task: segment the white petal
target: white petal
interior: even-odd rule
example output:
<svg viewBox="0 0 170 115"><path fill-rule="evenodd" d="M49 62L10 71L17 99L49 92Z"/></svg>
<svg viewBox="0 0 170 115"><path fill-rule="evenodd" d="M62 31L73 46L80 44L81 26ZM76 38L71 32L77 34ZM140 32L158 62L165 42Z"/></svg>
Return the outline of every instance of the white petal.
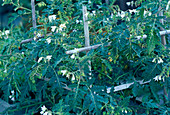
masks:
<svg viewBox="0 0 170 115"><path fill-rule="evenodd" d="M163 62L162 58L159 57L158 63L163 63Z"/></svg>
<svg viewBox="0 0 170 115"><path fill-rule="evenodd" d="M52 55L48 55L47 57L46 55L46 58L49 62L51 59Z"/></svg>
<svg viewBox="0 0 170 115"><path fill-rule="evenodd" d="M111 87L107 88L107 93L110 93L111 91Z"/></svg>
<svg viewBox="0 0 170 115"><path fill-rule="evenodd" d="M75 77L73 75L71 80L74 81L75 79Z"/></svg>
<svg viewBox="0 0 170 115"><path fill-rule="evenodd" d="M41 110L43 111L46 111L47 109L44 104L42 108L41 106Z"/></svg>
<svg viewBox="0 0 170 115"><path fill-rule="evenodd" d="M166 10L168 10L170 5L170 1L169 1L166 7Z"/></svg>
<svg viewBox="0 0 170 115"><path fill-rule="evenodd" d="M71 59L74 59L75 58L75 54L72 54L71 57Z"/></svg>
<svg viewBox="0 0 170 115"><path fill-rule="evenodd" d="M131 2L126 2L127 5L130 6Z"/></svg>
<svg viewBox="0 0 170 115"><path fill-rule="evenodd" d="M39 33L38 32L37 37L41 37L41 34Z"/></svg>
<svg viewBox="0 0 170 115"><path fill-rule="evenodd" d="M15 98L13 97L10 99L13 101L15 101Z"/></svg>
<svg viewBox="0 0 170 115"><path fill-rule="evenodd" d="M42 115L48 115L48 112L46 112Z"/></svg>
<svg viewBox="0 0 170 115"><path fill-rule="evenodd" d="M38 63L44 58L42 57L41 56L38 60Z"/></svg>
<svg viewBox="0 0 170 115"><path fill-rule="evenodd" d="M57 27L55 26L51 26L51 31L54 32Z"/></svg>
<svg viewBox="0 0 170 115"><path fill-rule="evenodd" d="M14 90L12 90L11 93L14 94Z"/></svg>
<svg viewBox="0 0 170 115"><path fill-rule="evenodd" d="M151 61L154 62L155 62L156 58L155 58Z"/></svg>
<svg viewBox="0 0 170 115"><path fill-rule="evenodd" d="M64 76L66 74L67 70L61 70L61 72Z"/></svg>
<svg viewBox="0 0 170 115"><path fill-rule="evenodd" d="M46 40L49 45L51 42L51 38L47 38Z"/></svg>
<svg viewBox="0 0 170 115"><path fill-rule="evenodd" d="M11 32L8 30L6 30L5 33L7 35Z"/></svg>
<svg viewBox="0 0 170 115"><path fill-rule="evenodd" d="M36 37L32 38L35 40L33 41L36 41Z"/></svg>

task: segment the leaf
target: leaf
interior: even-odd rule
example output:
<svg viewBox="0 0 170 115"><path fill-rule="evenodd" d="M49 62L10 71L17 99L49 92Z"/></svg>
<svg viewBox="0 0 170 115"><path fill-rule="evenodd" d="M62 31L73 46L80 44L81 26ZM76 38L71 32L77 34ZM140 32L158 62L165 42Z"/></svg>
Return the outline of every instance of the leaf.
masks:
<svg viewBox="0 0 170 115"><path fill-rule="evenodd" d="M132 92L135 98L138 94L138 90L137 83L135 82L132 89Z"/></svg>
<svg viewBox="0 0 170 115"><path fill-rule="evenodd" d="M88 110L90 111L88 112L92 112L95 108L95 107L94 103L91 103Z"/></svg>
<svg viewBox="0 0 170 115"><path fill-rule="evenodd" d="M150 88L153 95L157 102L161 101L160 100L157 94L158 87L157 89L156 87L156 83L152 81L151 83L150 81Z"/></svg>
<svg viewBox="0 0 170 115"><path fill-rule="evenodd" d="M154 37L153 36L149 36L149 39L148 37L146 41L148 46L147 45L148 50L148 54L149 54L154 50L156 43L155 45Z"/></svg>
<svg viewBox="0 0 170 115"><path fill-rule="evenodd" d="M85 96L83 104L83 109L88 109L90 105L91 101L89 96ZM91 110L90 109L90 111L91 111Z"/></svg>
<svg viewBox="0 0 170 115"><path fill-rule="evenodd" d="M56 60L53 66L55 69L57 65L61 62L63 58L58 59L60 60Z"/></svg>
<svg viewBox="0 0 170 115"><path fill-rule="evenodd" d="M102 58L102 62L111 70L109 71L112 71L112 67L108 61L103 59Z"/></svg>
<svg viewBox="0 0 170 115"><path fill-rule="evenodd" d="M147 63L147 65L146 66L141 68L141 70L145 70L144 71L142 74L142 78L143 77L145 81L146 79L146 81L151 79L155 77L155 76L160 74L161 71L157 68L157 64L153 63Z"/></svg>
<svg viewBox="0 0 170 115"><path fill-rule="evenodd" d="M133 44L132 47L132 48L136 53L139 58L142 51L142 48L138 45L137 44Z"/></svg>
<svg viewBox="0 0 170 115"><path fill-rule="evenodd" d="M108 99L105 97L98 95L94 96L96 97L96 101L101 102L105 104L109 103L108 102Z"/></svg>

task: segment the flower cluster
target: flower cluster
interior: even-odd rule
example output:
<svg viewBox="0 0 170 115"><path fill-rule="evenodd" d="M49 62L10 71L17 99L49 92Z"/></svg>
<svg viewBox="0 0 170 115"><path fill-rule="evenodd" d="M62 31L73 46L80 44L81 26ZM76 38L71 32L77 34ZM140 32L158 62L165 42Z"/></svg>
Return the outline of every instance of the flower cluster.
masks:
<svg viewBox="0 0 170 115"><path fill-rule="evenodd" d="M41 108L41 110L40 114L45 115L52 115L52 112L45 107L45 106L44 104Z"/></svg>
<svg viewBox="0 0 170 115"><path fill-rule="evenodd" d="M158 64L163 63L163 61L161 57L157 57L159 58L155 58L151 61L155 63L156 63L156 59Z"/></svg>
<svg viewBox="0 0 170 115"><path fill-rule="evenodd" d="M40 57L38 60L38 63L40 63L40 61L44 58L45 60L45 64L47 59L48 63L51 59L52 57L52 55L49 55L45 57Z"/></svg>
<svg viewBox="0 0 170 115"><path fill-rule="evenodd" d="M15 98L14 95L15 97L14 93L15 93L13 89L11 92L11 95L8 97L13 101L15 101Z"/></svg>
<svg viewBox="0 0 170 115"><path fill-rule="evenodd" d="M62 70L60 71L64 77L65 74L68 79L69 79L72 74L71 81L74 81L76 79L74 74L66 70Z"/></svg>
<svg viewBox="0 0 170 115"><path fill-rule="evenodd" d="M9 30L6 30L3 32L0 31L0 39L1 37L1 36L5 36L5 39L8 39L8 34L9 36L10 32Z"/></svg>

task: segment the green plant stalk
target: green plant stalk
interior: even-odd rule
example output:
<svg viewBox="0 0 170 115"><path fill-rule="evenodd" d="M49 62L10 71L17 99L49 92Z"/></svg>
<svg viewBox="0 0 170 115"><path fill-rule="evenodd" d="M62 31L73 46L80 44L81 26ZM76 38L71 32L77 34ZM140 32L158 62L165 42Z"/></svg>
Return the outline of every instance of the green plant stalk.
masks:
<svg viewBox="0 0 170 115"><path fill-rule="evenodd" d="M42 104L49 102L50 101L47 101L43 102L39 102L34 104L23 106L17 109L9 110L8 111L8 112L12 112L26 108L37 105Z"/></svg>

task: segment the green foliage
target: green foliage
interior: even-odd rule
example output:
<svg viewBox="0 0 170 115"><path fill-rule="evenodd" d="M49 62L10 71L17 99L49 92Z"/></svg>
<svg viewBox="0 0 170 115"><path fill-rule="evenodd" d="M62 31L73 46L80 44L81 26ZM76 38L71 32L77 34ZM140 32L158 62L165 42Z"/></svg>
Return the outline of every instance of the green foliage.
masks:
<svg viewBox="0 0 170 115"><path fill-rule="evenodd" d="M36 5L37 28L33 30L31 22L31 9L25 7L19 2L9 0L5 0L4 4L10 4L14 5L16 12L10 20L9 24L19 16L23 16L29 23L24 22L24 27L11 27L8 34L2 34L5 30L0 33L0 39L2 43L0 47L1 52L0 57L0 85L2 93L1 98L12 104L17 104L17 108L8 112L18 110L19 107L26 109L25 114L33 114L38 113L42 110L43 113L47 112L54 114L99 114L109 115L136 114L168 114L169 110L169 101L160 104L160 101L168 97L156 93L163 88L169 89L169 73L170 69L169 65L170 63L169 46L164 47L161 43L160 28L168 29L167 24L163 25L158 21L165 17L156 15L160 12L158 6L162 7L161 11L165 11L165 7L167 4L167 0L162 0L162 3L157 0L138 0L135 4L141 4L132 15L131 11L121 12L118 6L114 5L114 1L108 5L104 4L99 0L95 0L90 2L78 0L73 1L71 0L47 0L39 1ZM84 52L68 55L64 52L71 49L84 47L84 37L82 11L82 5L86 5L88 9L89 32L91 45L102 43L104 44L96 49L88 52ZM122 84L135 82L130 88L125 90L114 92L116 86ZM20 44L24 39L36 39L27 44ZM139 84L139 80L147 81L149 80L152 82L145 84ZM135 36L144 36L146 33L147 39L139 39ZM136 97L143 97L140 103L137 102ZM97 9L92 5L97 3ZM110 42L111 45L107 47L105 46ZM41 108L44 104L47 108ZM40 35L45 37L38 38ZM88 69L91 65L91 71ZM120 24L117 23L122 20Z"/></svg>

